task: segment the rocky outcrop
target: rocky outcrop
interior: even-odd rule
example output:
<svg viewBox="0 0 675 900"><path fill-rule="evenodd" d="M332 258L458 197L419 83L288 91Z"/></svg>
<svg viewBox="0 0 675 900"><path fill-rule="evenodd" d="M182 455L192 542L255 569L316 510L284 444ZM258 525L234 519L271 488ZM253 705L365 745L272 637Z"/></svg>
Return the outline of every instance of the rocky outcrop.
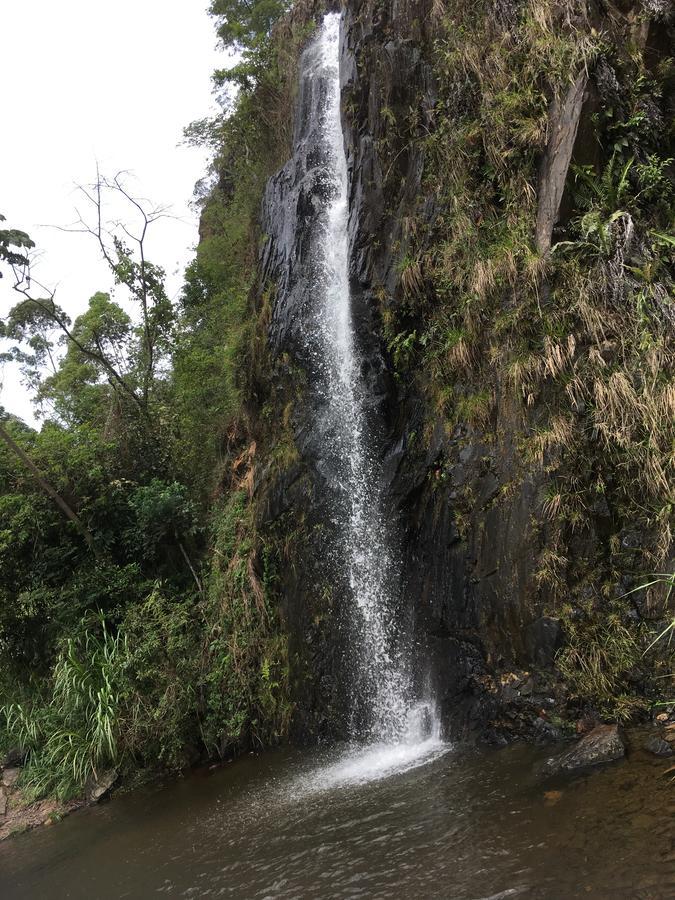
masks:
<svg viewBox="0 0 675 900"><path fill-rule="evenodd" d="M523 478L506 501L495 503L503 485L513 481L517 466L518 406L506 402L497 409L494 426L505 438L499 447L469 426L458 426L451 435L439 423L426 447L420 440L430 421L425 399L395 380L383 340L380 297L401 295L399 264L412 240L405 224L414 216L432 223L437 210L423 192L424 150L415 133L397 124L414 107L420 133L432 127L436 92L430 52L432 45L431 3L408 3L382 8L371 2L353 2L345 9L341 65L345 144L350 177L350 246L352 303L368 392L369 426L380 458L389 517L397 524L406 605L414 612L418 637L438 687L447 727L457 735L484 728L506 704L494 668L519 662L550 666L560 638L552 621L533 626L532 562L540 548L531 513L542 486L534 475ZM324 188L314 155L316 129L307 92L316 87L304 83L299 95L294 157L268 184L263 204L262 230L266 237L261 254L261 285L275 296L269 335L276 368L279 405L293 398L290 422L300 458L284 471L263 470L256 483L260 528L297 535L298 550L287 549L295 561L284 574L280 591L291 642L291 681L296 704L296 737L340 733L348 712L339 700L345 652L340 603L341 577L335 566L331 530L333 496L320 394L305 387L317 376L302 324L312 311L312 272L308 270L317 206L312 198ZM465 493L475 494L469 525L460 532L457 516ZM529 732L547 735L547 727L536 731L539 712L532 708Z"/></svg>
<svg viewBox="0 0 675 900"><path fill-rule="evenodd" d="M352 285L370 368L378 373L381 453L392 517L399 522L407 603L415 610L420 643L426 644L435 682L440 685L445 720L456 735L487 726L504 703L491 675L500 665L535 663L550 666L560 635L528 632L538 600L531 580L532 564L540 549L540 536L531 516L543 487L538 474L520 477L517 445L521 417L516 403L503 398L495 409L491 430L503 436L499 445L469 425L460 424L450 434L439 420L425 447L420 439L435 417L422 396L395 380L383 364L381 297L406 304L399 268L413 245L407 223L414 220L422 231L433 223L438 210L424 191L425 147L420 137L433 127L437 94L431 51L435 32L431 3L406 3L382 9L369 2L354 2L346 10L342 69L347 155L352 176L351 203ZM505 484L515 485L508 498L503 496ZM417 121L416 132L406 121Z"/></svg>
<svg viewBox="0 0 675 900"><path fill-rule="evenodd" d="M588 81L588 73L584 69L576 77L562 101L554 100L551 106L549 129L550 136L541 165L538 196L538 205L535 236L537 250L544 255L550 248L554 225L557 221L582 112L585 92Z"/></svg>

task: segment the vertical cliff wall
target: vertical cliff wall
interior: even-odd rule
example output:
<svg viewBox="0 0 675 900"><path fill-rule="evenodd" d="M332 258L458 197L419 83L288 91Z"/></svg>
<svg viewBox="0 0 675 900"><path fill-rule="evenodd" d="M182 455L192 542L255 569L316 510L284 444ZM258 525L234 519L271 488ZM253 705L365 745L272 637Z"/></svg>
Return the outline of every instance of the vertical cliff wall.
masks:
<svg viewBox="0 0 675 900"><path fill-rule="evenodd" d="M589 707L602 716L639 714L661 662L642 657L647 637L666 613L659 588L628 594L651 570L666 570L671 556L673 400L672 240L667 236L673 201L673 137L672 19L666 5L557 2L353 2L344 8L341 65L343 123L350 180L351 299L369 394L369 411L392 521L400 523L405 606L414 611L418 638L428 650L448 727L454 734L477 728L497 741L515 732L533 736L554 732L551 722ZM305 176L312 127L302 93L298 102L293 159L270 181L264 199L260 292L271 304L269 405L294 446L282 462L259 459L256 484L259 529L281 548L279 593L291 642L291 678L298 735L342 734L348 712L341 684L348 649L341 614L344 592L335 564L330 467L326 468L322 411L310 384L316 374L298 336L308 306L306 270L318 182Z"/></svg>

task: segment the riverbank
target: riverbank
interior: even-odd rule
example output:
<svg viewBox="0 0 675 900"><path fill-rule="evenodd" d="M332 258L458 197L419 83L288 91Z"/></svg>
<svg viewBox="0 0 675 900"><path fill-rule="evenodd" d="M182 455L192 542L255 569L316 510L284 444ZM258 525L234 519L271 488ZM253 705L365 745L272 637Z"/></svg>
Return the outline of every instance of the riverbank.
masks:
<svg viewBox="0 0 675 900"><path fill-rule="evenodd" d="M20 760L15 757L8 762L0 763L0 841L39 827L53 825L72 813L87 806L94 805L107 798L115 786L124 784L116 770L101 771L97 777L90 777L80 794L63 801L51 796L31 800L28 792L22 788L20 778L22 770ZM124 785L125 790L130 791L151 779L148 772L137 771Z"/></svg>
<svg viewBox="0 0 675 900"><path fill-rule="evenodd" d="M51 826L76 810L82 808L86 802L84 797L63 803L51 798L30 802L16 782L20 769L8 767L2 770L2 779L0 783L0 841L33 829L40 826Z"/></svg>

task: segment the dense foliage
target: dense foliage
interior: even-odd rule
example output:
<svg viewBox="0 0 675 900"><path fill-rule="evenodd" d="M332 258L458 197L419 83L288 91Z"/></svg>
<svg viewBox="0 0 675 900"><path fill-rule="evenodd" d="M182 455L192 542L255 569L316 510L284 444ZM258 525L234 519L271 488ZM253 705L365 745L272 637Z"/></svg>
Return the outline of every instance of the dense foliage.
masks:
<svg viewBox="0 0 675 900"><path fill-rule="evenodd" d="M240 90L227 115L189 127L189 137L212 145L214 182L203 201L199 246L177 305L167 300L163 271L145 257L145 235L161 214L130 195L121 177L103 178L81 190L94 215L81 226L94 238L126 303L99 292L73 323L49 292L34 291L29 269L30 237L16 229L0 231L1 260L14 278L20 299L2 322L7 358L19 364L46 418L38 432L6 413L0 417L0 450L0 750L19 744L29 755L22 781L33 796L79 792L87 778L115 765L180 767L202 756L224 755L277 741L288 727L286 643L273 599L275 554L256 531L250 478L255 447L248 433L246 404L256 355L263 354L249 297L255 274L257 216L263 184L287 151L297 38L287 27L281 41L270 32L283 4L213 4L214 16L229 15L221 37L247 50L231 77ZM125 228L104 225L109 192L131 205Z"/></svg>
<svg viewBox="0 0 675 900"><path fill-rule="evenodd" d="M210 11L219 20L218 33L225 46L232 46L236 48L250 48L263 43L270 37L272 27L289 4L284 0L212 0Z"/></svg>

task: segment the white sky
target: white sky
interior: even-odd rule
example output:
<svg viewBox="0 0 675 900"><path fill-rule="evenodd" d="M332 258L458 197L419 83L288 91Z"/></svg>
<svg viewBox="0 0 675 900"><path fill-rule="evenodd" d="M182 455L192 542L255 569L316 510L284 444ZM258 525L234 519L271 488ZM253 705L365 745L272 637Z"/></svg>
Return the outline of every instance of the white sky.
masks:
<svg viewBox="0 0 675 900"><path fill-rule="evenodd" d="M2 0L0 15L0 82L3 86L3 114L0 129L0 212L8 218L5 227L21 228L29 233L42 253L33 276L57 291L56 300L73 317L84 310L93 292L112 289L112 279L91 237L65 234L43 225L70 225L74 220L75 184L92 182L97 160L103 174L130 169L132 191L158 205L169 205L175 217L153 225L148 257L167 270L170 296L179 290L181 273L192 254L197 237L197 219L188 207L195 182L205 174L207 157L202 150L180 146L184 126L215 111L210 79L213 70L226 64L224 54L216 52L215 22L205 13L208 0L120 0L106 4L83 0ZM5 365L1 372L0 405L34 423L32 405L13 365ZM0 282L0 316L19 298L10 288L10 272Z"/></svg>

